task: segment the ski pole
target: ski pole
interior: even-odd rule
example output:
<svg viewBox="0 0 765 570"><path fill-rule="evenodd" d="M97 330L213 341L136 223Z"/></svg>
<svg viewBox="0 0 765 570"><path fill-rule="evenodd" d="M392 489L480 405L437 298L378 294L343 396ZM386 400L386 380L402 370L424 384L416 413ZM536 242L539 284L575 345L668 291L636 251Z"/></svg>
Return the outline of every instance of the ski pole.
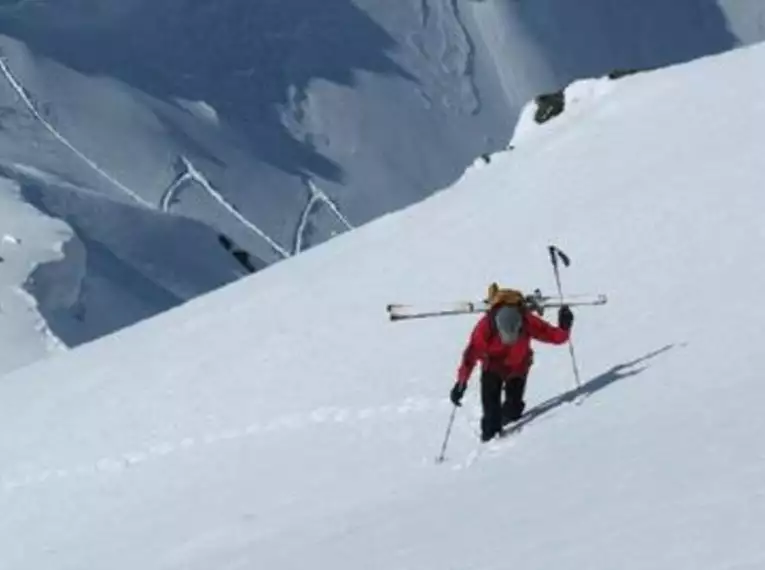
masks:
<svg viewBox="0 0 765 570"><path fill-rule="evenodd" d="M570 259L567 255L554 245L550 245L548 248L555 276L557 287L561 302L562 303L564 299L558 263L559 258L567 268L570 264ZM580 376L575 354L573 343L570 338L568 343L575 379L576 387L577 389L581 387L581 383Z"/></svg>
<svg viewBox="0 0 765 570"><path fill-rule="evenodd" d="M455 405L451 413L448 425L446 432L445 438L442 445L440 455L436 458L437 463L442 463L445 458L445 454L448 442L454 421L458 407Z"/></svg>

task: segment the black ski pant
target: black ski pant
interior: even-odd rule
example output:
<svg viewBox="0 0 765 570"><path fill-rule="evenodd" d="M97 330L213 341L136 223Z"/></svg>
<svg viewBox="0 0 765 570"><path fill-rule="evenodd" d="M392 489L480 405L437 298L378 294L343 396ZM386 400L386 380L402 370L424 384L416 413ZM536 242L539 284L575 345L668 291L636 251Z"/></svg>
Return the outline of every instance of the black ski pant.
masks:
<svg viewBox="0 0 765 570"><path fill-rule="evenodd" d="M483 371L481 377L481 394L483 413L481 424L482 432L481 437L482 441L489 441L502 430L503 426L519 419L522 415L525 407L524 394L527 380L527 376L519 376L507 378L490 371ZM504 391L504 403L502 398Z"/></svg>

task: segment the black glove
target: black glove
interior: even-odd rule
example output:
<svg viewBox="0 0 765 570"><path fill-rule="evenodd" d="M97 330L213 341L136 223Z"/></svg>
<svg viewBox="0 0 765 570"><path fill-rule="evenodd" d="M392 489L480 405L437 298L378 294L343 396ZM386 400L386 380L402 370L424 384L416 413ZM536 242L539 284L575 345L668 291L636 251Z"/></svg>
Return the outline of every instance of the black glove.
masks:
<svg viewBox="0 0 765 570"><path fill-rule="evenodd" d="M463 397L467 387L467 384L459 382L457 382L452 389L450 394L450 398L452 402L455 406L461 406L461 400Z"/></svg>
<svg viewBox="0 0 765 570"><path fill-rule="evenodd" d="M559 308L558 318L559 328L569 331L573 325L574 317L573 313L568 305L564 305Z"/></svg>

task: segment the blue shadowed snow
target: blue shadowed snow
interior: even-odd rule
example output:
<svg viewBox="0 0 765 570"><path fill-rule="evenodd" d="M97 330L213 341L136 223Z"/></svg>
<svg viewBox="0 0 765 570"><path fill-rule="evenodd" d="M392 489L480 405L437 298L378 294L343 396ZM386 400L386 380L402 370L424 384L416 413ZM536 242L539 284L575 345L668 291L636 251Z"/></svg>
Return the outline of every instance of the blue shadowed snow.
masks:
<svg viewBox="0 0 765 570"><path fill-rule="evenodd" d="M115 202L94 193L50 182L43 182L14 173L21 180L21 190L25 200L46 215L63 220L74 231L75 239L64 245L64 259L40 265L33 271L24 288L37 299L37 307L51 332L67 346L76 346L96 339L182 304L190 299L226 285L249 273L222 244L219 236L210 228L194 220ZM264 264L260 260L250 259L260 269Z"/></svg>
<svg viewBox="0 0 765 570"><path fill-rule="evenodd" d="M0 22L0 32L23 39L32 49L86 74L112 76L161 99L176 98L205 101L217 110L223 120L245 134L255 154L265 162L292 174L315 174L334 181L342 180L342 167L291 136L280 121L278 106L285 104L289 86L302 90L312 79L321 78L351 87L357 70L414 78L385 54L395 43L389 34L350 0L259 0L253 3L236 0L158 2L154 0L135 0L120 8L86 11L79 2L76 10L67 9L68 2L32 6Z"/></svg>
<svg viewBox="0 0 765 570"><path fill-rule="evenodd" d="M638 2L606 0L535 0L519 4L523 20L541 41L565 84L577 78L601 75L614 69L637 68L654 68L688 61L702 56L727 51L740 42L729 30L728 20L716 0L642 0Z"/></svg>

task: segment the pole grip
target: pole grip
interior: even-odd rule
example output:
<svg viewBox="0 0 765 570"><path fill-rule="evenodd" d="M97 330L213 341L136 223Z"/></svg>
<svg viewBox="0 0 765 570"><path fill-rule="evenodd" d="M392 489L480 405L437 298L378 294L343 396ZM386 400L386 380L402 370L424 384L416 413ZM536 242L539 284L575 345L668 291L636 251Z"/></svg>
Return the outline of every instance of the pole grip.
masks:
<svg viewBox="0 0 765 570"><path fill-rule="evenodd" d="M569 267L571 263L569 256L562 251L561 249L554 245L550 245L548 248L551 259L554 266L557 266L559 258L563 262L564 266Z"/></svg>
<svg viewBox="0 0 765 570"><path fill-rule="evenodd" d="M549 245L548 248L549 253L552 265L557 268L557 263L556 248L554 245Z"/></svg>

